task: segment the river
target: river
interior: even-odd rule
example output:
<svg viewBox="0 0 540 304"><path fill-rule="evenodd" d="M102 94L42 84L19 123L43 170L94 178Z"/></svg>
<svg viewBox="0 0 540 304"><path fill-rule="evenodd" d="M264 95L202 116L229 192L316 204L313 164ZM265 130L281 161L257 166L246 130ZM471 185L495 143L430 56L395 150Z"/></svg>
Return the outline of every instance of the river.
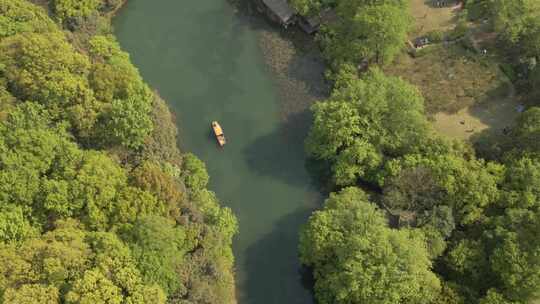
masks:
<svg viewBox="0 0 540 304"><path fill-rule="evenodd" d="M267 66L259 40L265 30L261 23L255 23L237 13L235 8L224 0L130 0L114 20L115 32L123 48L131 54L131 58L147 82L161 94L176 115L182 150L194 153L206 163L211 178L210 187L225 205L233 209L239 220L240 230L233 243L236 267L237 295L240 304L308 304L313 302L311 294L303 280L297 256L298 231L309 215L320 203L320 197L304 167L303 144L307 124L297 122L306 120L306 112L296 113L283 120L283 107L288 101L279 91L279 81ZM210 123L213 119L221 122L229 142L223 150L219 149L210 131Z"/></svg>

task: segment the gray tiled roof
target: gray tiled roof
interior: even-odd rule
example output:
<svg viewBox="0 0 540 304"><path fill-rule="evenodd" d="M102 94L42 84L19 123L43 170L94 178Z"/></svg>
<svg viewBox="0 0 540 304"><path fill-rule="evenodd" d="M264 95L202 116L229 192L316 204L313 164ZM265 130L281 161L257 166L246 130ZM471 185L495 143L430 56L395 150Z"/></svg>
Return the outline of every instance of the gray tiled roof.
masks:
<svg viewBox="0 0 540 304"><path fill-rule="evenodd" d="M263 0L264 4L271 10L284 22L286 22L295 15L295 12L292 7L288 4L287 0Z"/></svg>

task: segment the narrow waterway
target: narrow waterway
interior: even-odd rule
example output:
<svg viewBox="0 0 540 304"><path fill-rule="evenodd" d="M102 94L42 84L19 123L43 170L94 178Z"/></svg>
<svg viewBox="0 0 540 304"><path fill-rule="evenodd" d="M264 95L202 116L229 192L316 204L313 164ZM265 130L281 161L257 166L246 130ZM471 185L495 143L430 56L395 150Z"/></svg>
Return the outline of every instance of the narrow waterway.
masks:
<svg viewBox="0 0 540 304"><path fill-rule="evenodd" d="M163 96L177 116L182 151L191 151L206 162L211 179L210 188L215 191L223 203L233 209L239 220L240 232L234 242L238 299L240 304L312 304L311 294L304 286L297 256L298 231L320 199L304 167L303 138L307 124L294 122L306 119L305 113L297 113L283 120L282 105L287 103L279 92L275 78L266 66L258 41L261 28L245 18L240 17L226 0L130 0L115 20L115 32L123 48L131 54L131 58L147 82ZM218 149L210 131L211 120L218 120L222 125L228 138L228 143L224 150Z"/></svg>

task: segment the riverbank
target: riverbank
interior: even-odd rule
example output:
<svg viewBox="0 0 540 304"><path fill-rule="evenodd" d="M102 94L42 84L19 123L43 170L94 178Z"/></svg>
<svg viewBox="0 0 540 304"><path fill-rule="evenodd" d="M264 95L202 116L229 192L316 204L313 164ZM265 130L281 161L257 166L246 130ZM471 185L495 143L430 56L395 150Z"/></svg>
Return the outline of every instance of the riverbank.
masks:
<svg viewBox="0 0 540 304"><path fill-rule="evenodd" d="M318 46L314 40L314 36L306 34L294 26L286 30L268 20L265 15L259 13L252 2L243 0L229 0L239 18L257 31L258 44L260 48L266 65L279 92L280 102L280 116L283 121L287 122L308 111L310 107L315 101L327 98L329 94L330 88L324 76L326 65Z"/></svg>
<svg viewBox="0 0 540 304"><path fill-rule="evenodd" d="M259 33L259 43L266 65L273 77L279 96L280 118L288 127L284 134L290 142L303 143L308 133L312 120L310 108L316 101L327 98L329 89L324 77L325 65L312 38L293 29L285 33L269 26ZM303 153L303 144L302 149L299 153Z"/></svg>
<svg viewBox="0 0 540 304"><path fill-rule="evenodd" d="M329 89L324 77L326 67L321 55L316 44L311 37L299 32L295 28L286 33L280 31L270 27L260 32L259 42L266 64L274 76L279 90L282 103L280 117L285 121L289 120L293 115L306 111L315 101L324 99L328 97Z"/></svg>
<svg viewBox="0 0 540 304"><path fill-rule="evenodd" d="M115 32L124 49L128 50L132 59L151 86L157 89L176 114L181 136L182 150L192 152L205 162L210 176L210 189L238 216L240 231L233 243L235 262L237 299L240 304L313 304L309 284L305 283L297 255L298 232L314 209L320 206L321 198L305 168L304 138L309 126L309 104L315 99L308 89L307 80L298 76L287 78L291 75L301 75L305 78L316 74L305 68L313 63L291 50L293 45L280 40L265 43L272 27L260 16L222 1L207 0L161 1L157 3L140 0L130 0L115 20ZM280 51L282 66L294 59L300 62L295 70L277 70L278 64L269 65L269 55L263 49L264 44L266 49L284 47ZM227 146L223 149L217 149L214 137L210 136L209 122L219 120L228 138ZM296 95L294 85L305 85L304 95Z"/></svg>

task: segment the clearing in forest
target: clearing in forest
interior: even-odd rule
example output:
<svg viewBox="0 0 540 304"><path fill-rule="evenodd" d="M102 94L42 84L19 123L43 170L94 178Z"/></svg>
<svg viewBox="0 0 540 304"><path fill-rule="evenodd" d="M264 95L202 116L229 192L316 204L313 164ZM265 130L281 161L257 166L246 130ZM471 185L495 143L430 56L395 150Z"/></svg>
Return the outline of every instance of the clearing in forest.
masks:
<svg viewBox="0 0 540 304"><path fill-rule="evenodd" d="M464 108L455 113L440 112L435 114L433 123L435 130L450 137L458 139L468 139L473 135L483 131L489 130L490 133L496 133L500 135L504 135L503 130L511 126L518 114L515 103L513 100L513 92L511 89L508 96L503 96L482 102L482 103Z"/></svg>
<svg viewBox="0 0 540 304"><path fill-rule="evenodd" d="M424 96L427 115L433 119L434 126L437 131L453 138L468 139L473 135L487 129L498 132L510 125L517 115L513 85L499 68L500 59L477 37L487 37L481 34L481 27L472 25L464 37L452 42L444 42L428 46L414 57L405 53L398 57L393 64L389 65L385 70L388 74L399 76L417 86ZM416 29L411 36L412 39L433 31L440 31L448 34L454 30L458 20L456 6L436 7L433 0L411 0L412 14L416 21ZM483 48L488 48L486 53L482 52Z"/></svg>
<svg viewBox="0 0 540 304"><path fill-rule="evenodd" d="M415 37L426 34L434 30L445 31L452 29L456 23L455 6L439 7L435 7L436 0L411 0L411 13L415 21L415 28L412 34ZM448 0L448 2L452 2L452 0Z"/></svg>
<svg viewBox="0 0 540 304"><path fill-rule="evenodd" d="M468 51L456 43L445 46L441 44L427 47L424 54L420 57L414 58L407 54L403 54L390 66L386 70L389 74L400 76L418 87L421 91L425 100L426 111L430 116L439 112L455 113L462 109L491 100L507 96L512 89L512 85L500 71L498 65L482 55Z"/></svg>

